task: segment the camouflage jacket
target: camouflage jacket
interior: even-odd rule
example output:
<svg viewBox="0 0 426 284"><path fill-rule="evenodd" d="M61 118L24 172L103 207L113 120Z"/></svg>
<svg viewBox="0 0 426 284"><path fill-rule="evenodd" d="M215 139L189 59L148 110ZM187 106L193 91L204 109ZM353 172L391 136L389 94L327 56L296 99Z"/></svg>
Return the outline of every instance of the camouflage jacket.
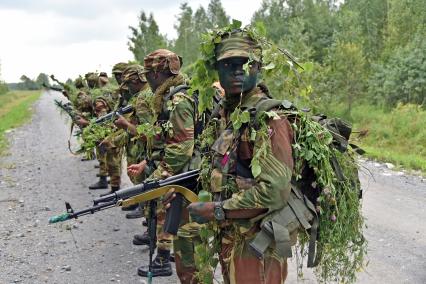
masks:
<svg viewBox="0 0 426 284"><path fill-rule="evenodd" d="M210 151L211 163L202 163L213 169L209 172L210 184L210 190L214 195L216 201L223 201L223 207L228 210L237 209L268 209L265 213L250 220L226 220L222 227L226 231L230 232L230 235L236 238L238 234L251 234L255 232L259 221L271 213L284 207L291 190L291 181L293 166L292 146L293 134L291 126L286 117L282 114L273 119L266 120L268 137L266 141L260 139L253 119L248 123L242 125L240 129L234 130L228 115L222 115L220 122L216 121L215 141L212 145ZM259 88L255 89L245 96L240 106L241 110L253 110L259 101L267 97ZM263 152L258 158L261 173L255 178L252 173L252 159L261 148Z"/></svg>
<svg viewBox="0 0 426 284"><path fill-rule="evenodd" d="M153 119L153 114L151 105L152 97L152 92L147 88L132 96L127 105L131 105L134 109L132 113L125 116L132 124L137 125L145 123L150 123ZM119 134L115 136L113 140L113 144L120 147L125 147L126 151L127 161L128 165L134 164L139 162L146 158L146 143L141 140L134 137L126 131L121 130Z"/></svg>
<svg viewBox="0 0 426 284"><path fill-rule="evenodd" d="M155 136L152 147L152 153L149 163L155 163L156 169L151 176L151 178L161 178L163 172L167 172L172 175L178 174L188 169L194 149L194 126L196 119L195 101L184 91L173 92L174 88L183 84L184 82L183 76L179 75L170 78L159 87L156 92L155 97L162 98L161 109L156 110L157 120L155 124L161 127L161 133Z"/></svg>

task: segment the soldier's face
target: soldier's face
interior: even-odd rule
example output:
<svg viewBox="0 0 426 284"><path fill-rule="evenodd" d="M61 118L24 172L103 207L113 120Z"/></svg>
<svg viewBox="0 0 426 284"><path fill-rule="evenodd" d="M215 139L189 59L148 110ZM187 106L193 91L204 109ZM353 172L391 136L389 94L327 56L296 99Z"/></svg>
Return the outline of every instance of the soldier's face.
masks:
<svg viewBox="0 0 426 284"><path fill-rule="evenodd" d="M120 85L122 84L122 73L114 73L114 76L119 86Z"/></svg>
<svg viewBox="0 0 426 284"><path fill-rule="evenodd" d="M161 82L159 78L158 73L156 73L152 71L145 73L145 75L146 79L152 91L155 92L155 91L161 84Z"/></svg>
<svg viewBox="0 0 426 284"><path fill-rule="evenodd" d="M95 106L95 112L97 115L97 116L106 114L108 111L107 112L107 107L105 103L102 101L96 101Z"/></svg>
<svg viewBox="0 0 426 284"><path fill-rule="evenodd" d="M129 91L131 94L135 94L139 92L143 86L143 84L137 77L133 77L129 79L130 80L126 82L126 86L127 86Z"/></svg>
<svg viewBox="0 0 426 284"><path fill-rule="evenodd" d="M96 86L96 82L92 80L88 80L87 83L89 88L94 88Z"/></svg>
<svg viewBox="0 0 426 284"><path fill-rule="evenodd" d="M256 85L259 72L260 68L260 64L257 62L253 62L249 64L248 73L244 69L244 64L248 63L248 58L240 57L235 57L222 60L217 63L217 67L219 79L221 85L225 91L226 95L239 95L243 93L247 92L253 89Z"/></svg>

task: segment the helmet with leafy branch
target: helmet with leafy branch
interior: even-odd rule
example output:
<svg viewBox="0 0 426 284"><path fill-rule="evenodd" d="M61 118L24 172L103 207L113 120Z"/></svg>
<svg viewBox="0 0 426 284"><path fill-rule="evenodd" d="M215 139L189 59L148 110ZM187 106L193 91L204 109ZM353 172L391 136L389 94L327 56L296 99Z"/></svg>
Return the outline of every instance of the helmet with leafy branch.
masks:
<svg viewBox="0 0 426 284"><path fill-rule="evenodd" d="M286 50L267 40L265 36L266 32L263 24L250 25L245 27L241 27L241 21L233 20L231 24L223 28L214 30L208 33L202 35L202 42L200 48L201 54L201 58L196 61L194 65L191 81L191 87L190 94L196 90L199 90L199 111L212 108L213 104L213 98L215 91L211 86L218 78L215 68L217 62L226 58L233 57L244 57L249 58L249 62L254 61L262 62L262 70L269 72L279 73L285 76L290 72L297 72L297 68L301 68L293 56Z"/></svg>

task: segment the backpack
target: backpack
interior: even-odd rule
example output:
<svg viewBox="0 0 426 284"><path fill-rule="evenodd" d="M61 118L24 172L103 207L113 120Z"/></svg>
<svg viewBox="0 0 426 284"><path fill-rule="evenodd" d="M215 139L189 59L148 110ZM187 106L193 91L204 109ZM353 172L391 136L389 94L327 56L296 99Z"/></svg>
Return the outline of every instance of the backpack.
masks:
<svg viewBox="0 0 426 284"><path fill-rule="evenodd" d="M303 230L307 232L309 236L308 253L308 267L314 267L318 265L321 255L316 246L319 235L319 213L316 208L318 204L318 198L323 190L317 183L317 177L314 171L306 161L302 161L302 166L299 173L293 173L291 194L288 201L288 205L281 210L272 214L261 223L261 230L249 245L257 256L262 257L264 252L271 244L274 240L278 254L284 257L291 257L292 255L290 236L293 232ZM352 129L350 124L338 118L328 118L324 115L318 115L309 118L317 122L329 132L332 134L332 143L327 146L336 148L343 155L347 155L349 146L356 148L348 142ZM266 98L260 100L256 105L254 109L249 110L251 114L251 120L255 127L262 113L274 109L284 110L288 113L287 117L290 123L297 123L298 115L298 110L292 103L286 100L279 100ZM330 163L334 172L338 182L345 179L343 167L347 170L348 165L341 165L336 156L331 156ZM355 160L349 163L350 171L354 173L351 176L351 185L359 191L359 199L362 195L357 169Z"/></svg>

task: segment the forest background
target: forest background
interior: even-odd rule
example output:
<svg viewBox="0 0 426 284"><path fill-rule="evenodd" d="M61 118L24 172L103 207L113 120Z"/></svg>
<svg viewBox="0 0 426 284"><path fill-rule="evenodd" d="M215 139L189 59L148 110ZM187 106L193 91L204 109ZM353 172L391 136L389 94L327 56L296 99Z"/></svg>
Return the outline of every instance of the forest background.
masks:
<svg viewBox="0 0 426 284"><path fill-rule="evenodd" d="M300 71L300 83L290 92L282 87L287 78L264 78L273 97L289 99L300 107L310 107L312 112L341 117L353 123L355 132L353 139L367 151L367 155L426 173L426 78L426 2L422 0L263 0L260 8L252 15L252 23L265 31L268 38L293 54L305 69ZM184 71L191 76L191 65L200 55L199 48L202 34L215 27L223 27L231 21L220 0L211 0L207 7L200 7L194 10L186 3L181 4L174 27L177 33L176 39L170 39L160 33L154 14L144 11L140 12L138 25L130 28L128 46L136 61L143 62L144 56L154 49L166 47L182 56L184 61ZM20 83L6 84L0 81L0 95L10 89L37 89L45 82L49 82L47 74L42 73L34 80L22 75Z"/></svg>

